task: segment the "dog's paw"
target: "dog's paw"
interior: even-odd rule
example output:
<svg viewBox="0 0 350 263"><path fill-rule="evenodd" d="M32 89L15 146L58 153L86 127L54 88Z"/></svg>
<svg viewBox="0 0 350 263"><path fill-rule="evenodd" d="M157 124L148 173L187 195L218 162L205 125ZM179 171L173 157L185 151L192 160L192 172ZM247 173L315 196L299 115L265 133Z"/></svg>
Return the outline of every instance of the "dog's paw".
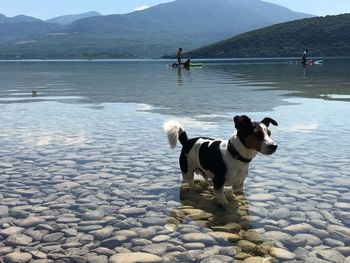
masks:
<svg viewBox="0 0 350 263"><path fill-rule="evenodd" d="M227 199L232 201L236 199L236 195L233 193L229 193L226 195Z"/></svg>
<svg viewBox="0 0 350 263"><path fill-rule="evenodd" d="M229 204L229 201L224 197L222 198L218 198L217 200L218 204L225 206L225 205Z"/></svg>

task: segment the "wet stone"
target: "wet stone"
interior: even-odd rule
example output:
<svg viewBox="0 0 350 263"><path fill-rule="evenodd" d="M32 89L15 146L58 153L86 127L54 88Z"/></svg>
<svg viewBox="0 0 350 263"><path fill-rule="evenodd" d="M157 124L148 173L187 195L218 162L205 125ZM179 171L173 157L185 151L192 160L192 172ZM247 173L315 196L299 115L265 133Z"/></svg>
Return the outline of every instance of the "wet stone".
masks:
<svg viewBox="0 0 350 263"><path fill-rule="evenodd" d="M202 261L199 262L201 263L229 263L234 262L234 259L231 257L223 255L213 255L215 256L211 256L202 260Z"/></svg>
<svg viewBox="0 0 350 263"><path fill-rule="evenodd" d="M24 219L25 220L20 221L18 225L24 228L28 228L33 227L39 224L42 224L46 222L44 218L40 217L37 217L31 216Z"/></svg>
<svg viewBox="0 0 350 263"><path fill-rule="evenodd" d="M247 196L247 198L248 200L260 202L269 201L275 200L276 197L274 195L270 194L252 194L254 195Z"/></svg>
<svg viewBox="0 0 350 263"><path fill-rule="evenodd" d="M156 255L155 255L148 253L137 252L133 253L120 253L113 256L109 259L109 263L140 263L138 262L147 263L158 263L162 262L162 258Z"/></svg>
<svg viewBox="0 0 350 263"><path fill-rule="evenodd" d="M306 233L308 233L312 228L313 227L308 224L304 223L300 223L302 224L297 224L291 225L287 227L286 226L283 230L291 234Z"/></svg>
<svg viewBox="0 0 350 263"><path fill-rule="evenodd" d="M77 223L81 221L81 219L73 217L67 217L61 216L63 217L59 217L56 221L58 223L62 223L66 224L73 223Z"/></svg>
<svg viewBox="0 0 350 263"><path fill-rule="evenodd" d="M108 257L104 255L94 256L95 255L91 255L89 256L85 256L85 258L87 262L88 263L108 263Z"/></svg>
<svg viewBox="0 0 350 263"><path fill-rule="evenodd" d="M8 207L4 205L0 205L0 218L3 217L5 217L9 215L9 211Z"/></svg>
<svg viewBox="0 0 350 263"><path fill-rule="evenodd" d="M6 263L25 263L29 262L32 258L32 255L29 253L24 253L17 251L9 254L4 257Z"/></svg>
<svg viewBox="0 0 350 263"><path fill-rule="evenodd" d="M96 240L103 240L108 238L111 237L112 234L114 230L113 227L107 227L94 231L90 232L90 234L92 234Z"/></svg>
<svg viewBox="0 0 350 263"><path fill-rule="evenodd" d="M287 208L281 208L270 212L269 215L270 218L275 219L283 219L289 217L290 213L290 210Z"/></svg>
<svg viewBox="0 0 350 263"><path fill-rule="evenodd" d="M240 240L239 242L238 240L238 245L242 250L242 251L247 253L251 252L255 249L257 245L252 242L245 240Z"/></svg>
<svg viewBox="0 0 350 263"><path fill-rule="evenodd" d="M22 234L25 230L25 229L21 227L11 226L9 227L4 229L0 231L0 235L8 237L9 236L11 236L17 234Z"/></svg>
<svg viewBox="0 0 350 263"><path fill-rule="evenodd" d="M150 244L141 248L141 251L156 255L161 256L165 254L167 250L167 248L166 244Z"/></svg>
<svg viewBox="0 0 350 263"><path fill-rule="evenodd" d="M216 243L215 239L209 235L200 233L190 233L183 235L182 238L185 242L198 242L203 243L207 245L212 245Z"/></svg>
<svg viewBox="0 0 350 263"><path fill-rule="evenodd" d="M270 249L270 255L277 258L277 259L282 260L290 260L295 259L296 255L295 254L288 251L284 249L280 248L279 248L274 247Z"/></svg>
<svg viewBox="0 0 350 263"><path fill-rule="evenodd" d="M16 235L9 236L4 242L6 245L11 246L25 246L30 244L31 243L33 239L30 237L26 235L20 234L14 234Z"/></svg>
<svg viewBox="0 0 350 263"><path fill-rule="evenodd" d="M59 233L54 233L45 235L42 237L42 241L47 242L55 242L61 239L64 235L65 234L61 233L57 232Z"/></svg>
<svg viewBox="0 0 350 263"><path fill-rule="evenodd" d="M159 236L155 236L154 239L153 237L151 241L156 243L165 242L171 238L172 237L170 237L166 235L157 235Z"/></svg>
<svg viewBox="0 0 350 263"><path fill-rule="evenodd" d="M322 242L319 238L314 236L315 235L307 234L298 234L293 237L304 239L306 240L306 244L312 246L316 246L322 243Z"/></svg>
<svg viewBox="0 0 350 263"><path fill-rule="evenodd" d="M198 242L194 242L192 243L186 243L183 245L185 249L190 250L200 250L205 248L205 244Z"/></svg>
<svg viewBox="0 0 350 263"><path fill-rule="evenodd" d="M127 216L135 216L144 214L148 211L147 210L143 208L131 207L129 208L123 208L119 210L119 213L124 214Z"/></svg>
<svg viewBox="0 0 350 263"><path fill-rule="evenodd" d="M0 247L0 256L6 255L14 251L14 248L10 246L6 246L2 245Z"/></svg>
<svg viewBox="0 0 350 263"><path fill-rule="evenodd" d="M99 220L103 218L105 214L103 211L96 210L94 211L89 211L84 214L82 218L87 221Z"/></svg>
<svg viewBox="0 0 350 263"><path fill-rule="evenodd" d="M343 262L345 261L345 257L339 252L335 250L327 249L325 249L317 252L317 256L325 260L332 262Z"/></svg>

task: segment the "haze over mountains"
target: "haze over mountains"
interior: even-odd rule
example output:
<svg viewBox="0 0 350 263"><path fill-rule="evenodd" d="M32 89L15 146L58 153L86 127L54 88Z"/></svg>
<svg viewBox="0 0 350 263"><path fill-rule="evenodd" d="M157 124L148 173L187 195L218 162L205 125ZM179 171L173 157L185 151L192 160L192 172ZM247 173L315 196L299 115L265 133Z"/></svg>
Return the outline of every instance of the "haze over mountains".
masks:
<svg viewBox="0 0 350 263"><path fill-rule="evenodd" d="M174 54L180 46L187 50L194 49L249 31L278 23L310 17L311 15L294 12L286 8L259 0L176 0L176 1L155 6L148 9L127 14L103 16L97 13L90 13L79 16L64 16L45 21L37 20L14 23L8 28L9 23L0 24L0 58L41 58L45 59L54 58L156 58L166 55Z"/></svg>

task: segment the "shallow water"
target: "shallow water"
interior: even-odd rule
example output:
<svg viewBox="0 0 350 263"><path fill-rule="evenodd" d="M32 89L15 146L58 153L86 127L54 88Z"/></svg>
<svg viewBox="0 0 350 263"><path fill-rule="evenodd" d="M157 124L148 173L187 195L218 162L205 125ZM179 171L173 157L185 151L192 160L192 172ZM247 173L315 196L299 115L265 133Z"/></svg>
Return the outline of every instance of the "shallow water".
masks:
<svg viewBox="0 0 350 263"><path fill-rule="evenodd" d="M329 59L322 65L309 66L306 72L299 64L289 64L282 60L202 61L203 67L189 70L168 68L169 61L114 61L34 62L0 62L0 174L0 256L5 258L17 248L33 260L43 259L72 261L85 258L90 262L105 261L126 252L146 252L154 255L163 262L224 262L265 259L276 262L343 262L350 256L350 167L349 162L350 150L348 117L350 92L349 60ZM250 175L245 183L244 195L240 195L225 208L218 207L206 185L199 181L203 191L191 192L182 184L178 162L179 148L170 150L162 129L163 122L169 119L178 119L185 127L190 137L203 136L226 138L233 132L232 116L245 113L257 121L268 115L278 121L279 126L271 128L274 139L280 146L273 156L258 156L253 162ZM30 96L33 88L39 93L36 97Z"/></svg>

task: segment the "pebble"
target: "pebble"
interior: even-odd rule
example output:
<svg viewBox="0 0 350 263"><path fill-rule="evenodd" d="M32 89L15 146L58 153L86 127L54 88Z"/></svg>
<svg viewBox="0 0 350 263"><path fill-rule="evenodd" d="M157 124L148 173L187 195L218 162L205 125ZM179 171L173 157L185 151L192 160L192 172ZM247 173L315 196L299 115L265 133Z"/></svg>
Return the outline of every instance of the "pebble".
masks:
<svg viewBox="0 0 350 263"><path fill-rule="evenodd" d="M288 251L284 249L280 248L279 248L274 247L270 249L270 254L271 256L276 258L280 260L290 260L295 259L296 255L295 254Z"/></svg>
<svg viewBox="0 0 350 263"><path fill-rule="evenodd" d="M33 239L30 237L26 235L20 234L16 234L9 236L4 242L6 245L11 246L25 246L29 245L32 241Z"/></svg>
<svg viewBox="0 0 350 263"><path fill-rule="evenodd" d="M212 245L216 243L214 238L211 236L206 234L200 233L189 233L184 235L183 234L182 239L186 242L198 242L203 243L207 245Z"/></svg>
<svg viewBox="0 0 350 263"><path fill-rule="evenodd" d="M133 253L120 253L113 256L109 259L109 263L141 263L139 262L146 263L158 263L162 262L162 258L156 255L150 254L148 253L137 252Z"/></svg>
<svg viewBox="0 0 350 263"><path fill-rule="evenodd" d="M30 261L31 261L32 257L33 256L29 253L24 253L17 251L18 252L13 252L9 254L7 254L4 258L6 263L26 263Z"/></svg>

